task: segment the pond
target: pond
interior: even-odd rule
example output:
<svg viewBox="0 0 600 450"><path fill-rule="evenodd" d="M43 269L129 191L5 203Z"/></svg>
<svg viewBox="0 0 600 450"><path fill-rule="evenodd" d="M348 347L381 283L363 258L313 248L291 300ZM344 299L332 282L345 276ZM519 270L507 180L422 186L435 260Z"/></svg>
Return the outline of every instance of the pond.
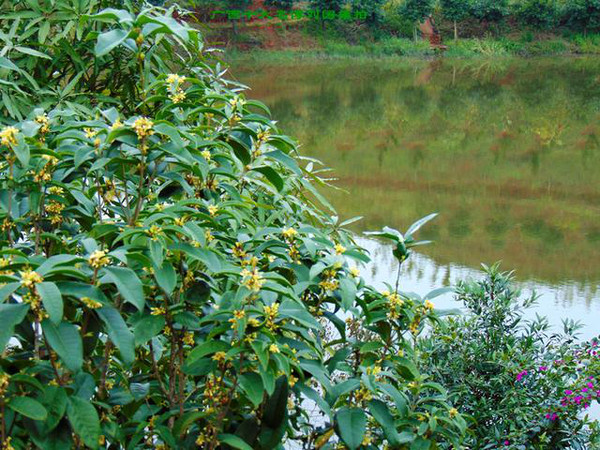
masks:
<svg viewBox="0 0 600 450"><path fill-rule="evenodd" d="M490 264L502 260L501 268L513 270L524 290L535 289L541 296L535 311L548 316L557 332L563 317L585 322L581 337L588 338L600 333L600 279L600 59L556 58L485 61L438 60L337 60L268 64L236 62L231 66L234 79L253 87L248 96L265 102L283 129L301 143L301 154L321 159L343 191L330 189L325 192L343 219L364 216L352 226L356 232L379 229L385 225L404 230L417 219L435 211L440 215L420 231L419 237L436 241L424 248L403 268L402 289L422 294L468 276L477 277L480 263ZM373 262L363 273L378 284L395 279L396 266L387 244L362 238L359 242L371 251ZM450 296L438 299L438 306L455 307Z"/></svg>

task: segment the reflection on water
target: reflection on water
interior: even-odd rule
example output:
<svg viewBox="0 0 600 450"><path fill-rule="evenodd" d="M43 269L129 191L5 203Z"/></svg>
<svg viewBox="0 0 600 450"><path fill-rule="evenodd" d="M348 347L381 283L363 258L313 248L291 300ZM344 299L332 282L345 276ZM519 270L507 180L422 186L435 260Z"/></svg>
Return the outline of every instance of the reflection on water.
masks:
<svg viewBox="0 0 600 450"><path fill-rule="evenodd" d="M419 293L474 273L482 262L489 264L502 259L504 269L515 269L518 280L540 292L543 312L556 318L562 315L584 319L600 309L600 170L600 59L558 59L502 60L491 62L385 60L325 62L256 67L237 63L232 70L240 81L253 87L250 96L264 101L285 130L301 142L303 153L320 159L335 170L338 185L346 190L326 193L343 217L364 216L364 220L356 224L356 231L378 229L385 224L401 230L418 218L436 210L441 215L423 229L420 237L436 240L405 269L406 284ZM377 250L373 278L383 282L393 263L384 246ZM600 333L598 325L585 331L589 335Z"/></svg>
<svg viewBox="0 0 600 450"><path fill-rule="evenodd" d="M552 331L562 331L562 319L569 318L588 325L580 331L580 338L589 339L598 335L600 331L595 321L589 319L596 314L600 315L600 301L592 301L599 298L596 287L592 290L591 284L571 282L558 283L554 284L536 280L528 280L517 282L524 296L534 291L540 296L537 306L529 310L526 315L526 319L535 319L536 313L547 317L552 327ZM414 292L423 297L429 292L440 287L455 285L458 281L470 278L477 279L483 277L480 268L471 268L452 263L439 264L429 256L417 253L413 253L409 260L402 265L400 289L406 292ZM385 289L385 283L395 280L399 265L392 254L392 246L377 240L357 236L357 243L369 251L372 261L360 272L366 279L381 289ZM435 298L436 309L451 309L460 308L460 304L455 301L452 293Z"/></svg>

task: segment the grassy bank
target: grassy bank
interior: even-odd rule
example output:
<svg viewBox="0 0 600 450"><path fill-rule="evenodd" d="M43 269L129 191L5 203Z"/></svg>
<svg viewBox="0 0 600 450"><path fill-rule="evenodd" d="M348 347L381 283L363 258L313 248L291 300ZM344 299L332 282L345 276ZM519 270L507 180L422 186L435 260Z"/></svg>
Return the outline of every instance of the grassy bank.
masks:
<svg viewBox="0 0 600 450"><path fill-rule="evenodd" d="M358 58L407 56L428 58L435 56L436 52L431 49L427 41L402 38L388 38L377 41L355 44L351 44L338 40L323 39L315 46L308 48L301 47L268 49L257 47L247 50L232 49L228 52L231 59L266 59L276 61L296 60L300 58L312 59L327 58L341 58L354 57ZM556 37L542 40L534 40L501 38L467 39L449 40L444 43L449 47L444 53L445 57L464 58L515 56L529 57L538 56L591 55L600 55L600 35L578 35L568 39Z"/></svg>

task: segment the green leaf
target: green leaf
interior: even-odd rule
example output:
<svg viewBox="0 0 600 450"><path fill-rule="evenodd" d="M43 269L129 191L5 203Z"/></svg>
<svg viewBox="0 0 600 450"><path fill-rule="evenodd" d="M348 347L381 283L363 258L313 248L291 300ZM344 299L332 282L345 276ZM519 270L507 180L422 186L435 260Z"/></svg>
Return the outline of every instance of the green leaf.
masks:
<svg viewBox="0 0 600 450"><path fill-rule="evenodd" d="M51 321L57 326L61 321L63 316L63 301L61 293L57 286L51 282L41 282L36 285L36 289L41 297L44 307L48 313Z"/></svg>
<svg viewBox="0 0 600 450"><path fill-rule="evenodd" d="M412 224L406 232L405 234L405 238L408 239L412 237L412 234L416 233L421 227L434 218L439 214L437 213L433 213L419 220Z"/></svg>
<svg viewBox="0 0 600 450"><path fill-rule="evenodd" d="M98 57L102 56L108 53L116 47L123 43L127 37L129 33L128 31L121 29L115 29L110 31L103 33L98 36L97 42L95 48L95 55Z"/></svg>
<svg viewBox="0 0 600 450"><path fill-rule="evenodd" d="M83 363L83 347L81 338L78 328L68 322L62 322L57 326L47 319L42 322L42 327L44 334L50 345L63 361L69 370L76 372L80 370Z"/></svg>
<svg viewBox="0 0 600 450"><path fill-rule="evenodd" d="M408 380L413 380L421 375L420 374L418 369L414 363L408 359L403 357L398 357L400 358L395 358L394 362L398 365L398 371L402 376Z"/></svg>
<svg viewBox="0 0 600 450"><path fill-rule="evenodd" d="M267 400L263 417L264 423L271 428L278 428L285 418L285 412L287 411L287 407L289 392L289 384L286 376L281 376L276 380L276 384L274 392Z"/></svg>
<svg viewBox="0 0 600 450"><path fill-rule="evenodd" d="M237 436L232 434L219 434L218 438L220 442L228 445L236 449L243 450L253 450L251 446L247 444L244 440Z"/></svg>
<svg viewBox="0 0 600 450"><path fill-rule="evenodd" d="M336 430L339 436L348 447L350 450L354 450L361 446L365 432L367 419L365 412L363 410L356 408L343 407L337 412L335 417L336 423Z"/></svg>
<svg viewBox="0 0 600 450"><path fill-rule="evenodd" d="M278 191L282 191L284 187L284 181L278 173L273 168L266 166L260 166L262 167L257 167L252 170L259 172L264 175L267 179Z"/></svg>
<svg viewBox="0 0 600 450"><path fill-rule="evenodd" d="M199 359L207 355L213 354L219 351L226 351L231 348L231 345L223 341L214 340L210 340L195 348L190 352L185 362L189 364L195 360Z"/></svg>
<svg viewBox="0 0 600 450"><path fill-rule="evenodd" d="M413 441L410 447L410 450L429 450L431 446L431 441L428 440L422 437L418 437L417 439Z"/></svg>
<svg viewBox="0 0 600 450"><path fill-rule="evenodd" d="M70 397L67 406L67 414L74 431L83 441L86 445L94 449L98 448L99 444L100 428L100 421L96 410L90 402L78 397Z"/></svg>
<svg viewBox="0 0 600 450"><path fill-rule="evenodd" d="M345 310L347 310L353 306L355 299L357 290L355 282L353 280L346 278L342 278L339 285L342 301L342 305Z"/></svg>
<svg viewBox="0 0 600 450"><path fill-rule="evenodd" d="M163 329L165 324L165 320L164 316L160 315L154 316L150 315L143 318L136 323L134 329L134 334L135 346L144 344L155 336L159 334Z"/></svg>
<svg viewBox="0 0 600 450"><path fill-rule="evenodd" d="M12 282L0 287L0 302L4 302L4 300L17 290L21 285L21 283L19 282Z"/></svg>
<svg viewBox="0 0 600 450"><path fill-rule="evenodd" d="M280 306L279 310L280 316L289 318L293 319L306 326L310 328L314 328L320 330L322 327L314 318L304 307L303 305L294 301L290 300L285 300Z"/></svg>
<svg viewBox="0 0 600 450"><path fill-rule="evenodd" d="M114 307L106 306L96 310L96 311L105 324L107 329L110 340L116 345L120 352L125 365L130 366L133 362L135 358L135 347L134 336L119 313Z"/></svg>
<svg viewBox="0 0 600 450"><path fill-rule="evenodd" d="M242 389L246 394L255 407L257 407L261 404L263 400L264 390L263 384L261 376L257 373L253 372L247 372L249 373L242 374L239 378L239 384Z"/></svg>
<svg viewBox="0 0 600 450"><path fill-rule="evenodd" d="M133 270L123 267L106 267L105 270L109 279L114 283L122 296L123 296L124 300L134 305L141 312L144 308L145 303L142 283Z"/></svg>
<svg viewBox="0 0 600 450"><path fill-rule="evenodd" d="M45 387L43 400L42 401L48 412L48 417L45 422L47 430L50 431L56 427L65 413L67 404L67 395L63 387L49 385Z"/></svg>
<svg viewBox="0 0 600 450"><path fill-rule="evenodd" d="M27 47L19 46L15 46L14 49L24 54L28 54L29 55L47 59L51 60L52 58L49 56L43 53L33 49Z"/></svg>
<svg viewBox="0 0 600 450"><path fill-rule="evenodd" d="M154 267L154 275L157 282L160 287L170 296L177 284L177 275L173 266L169 261L164 261L161 267Z"/></svg>
<svg viewBox="0 0 600 450"><path fill-rule="evenodd" d="M369 402L369 410L377 422L381 425L384 432L391 445L395 445L399 444L399 436L397 432L393 417L385 403L376 399L374 399Z"/></svg>
<svg viewBox="0 0 600 450"><path fill-rule="evenodd" d="M17 397L10 399L7 405L9 408L22 415L35 420L46 420L48 414L46 409L42 404L35 400L31 398L27 397Z"/></svg>
<svg viewBox="0 0 600 450"><path fill-rule="evenodd" d="M22 322L29 310L29 304L0 304L0 322L2 325L0 328L0 353L4 351L5 346L13 335L14 329L15 326Z"/></svg>

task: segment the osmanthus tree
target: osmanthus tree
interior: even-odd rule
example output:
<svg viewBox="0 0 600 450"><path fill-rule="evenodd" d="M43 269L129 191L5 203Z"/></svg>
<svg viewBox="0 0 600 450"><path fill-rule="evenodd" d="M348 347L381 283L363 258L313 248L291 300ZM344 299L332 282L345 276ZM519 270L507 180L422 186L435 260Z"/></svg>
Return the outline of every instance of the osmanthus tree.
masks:
<svg viewBox="0 0 600 450"><path fill-rule="evenodd" d="M3 4L0 19L11 46L2 50L0 81L5 99L0 134L0 350L0 435L3 449L137 448L274 449L294 441L302 448L397 449L459 448L466 422L448 402L445 390L416 368L415 336L436 317L431 300L397 292L397 284L384 293L365 283L354 267L367 258L315 188L321 181L298 156L295 142L280 132L263 104L245 98L243 86L225 80L223 67L209 62L200 34L161 9L97 11L92 1L65 1L39 5L30 1ZM395 257L405 260L421 221L404 234L383 232L396 241Z"/></svg>

